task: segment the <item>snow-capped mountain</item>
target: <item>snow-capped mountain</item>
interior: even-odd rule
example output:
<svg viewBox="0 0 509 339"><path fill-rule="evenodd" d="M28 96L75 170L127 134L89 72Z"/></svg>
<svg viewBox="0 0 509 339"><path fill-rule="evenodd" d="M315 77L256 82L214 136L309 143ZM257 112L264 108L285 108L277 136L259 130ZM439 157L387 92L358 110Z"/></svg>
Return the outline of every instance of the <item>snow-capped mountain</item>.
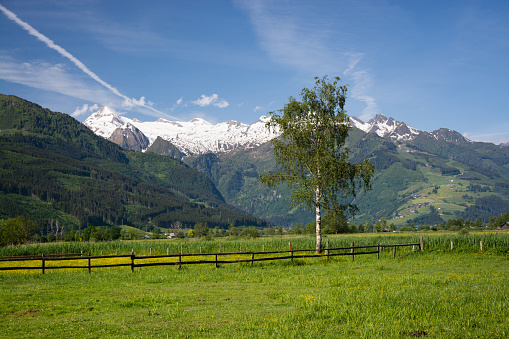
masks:
<svg viewBox="0 0 509 339"><path fill-rule="evenodd" d="M271 117L263 116L255 122L249 125L234 121L212 124L200 118L196 118L187 122L166 120L161 118L151 122L143 122L136 119L130 119L118 114L111 108L105 106L85 120L84 124L96 134L132 150L145 151L159 138L163 139L156 144L160 152L164 152L161 141L165 141L172 153L176 152L175 147L181 152L186 155L229 152L239 148L252 148L260 145L279 135L275 133L269 133L264 125ZM355 117L350 117L351 125L367 133L375 133L381 137L397 142L408 142L422 134L430 136L436 140L444 140L457 143L466 143L471 142L457 132L446 129L440 129L431 133L416 129L382 114L378 114L366 123Z"/></svg>
<svg viewBox="0 0 509 339"><path fill-rule="evenodd" d="M129 138L126 133L132 134L135 128L148 138L148 145L136 146L132 145L128 148L145 150L159 137L171 143L184 153L188 155L196 154L229 152L240 147L255 147L270 140L278 135L266 131L265 124L269 118L263 116L255 122L249 125L234 121L216 124L212 124L200 118L195 118L188 122L172 121L160 118L153 122L143 122L136 119L130 119L120 115L110 108L105 106L82 122L96 134L115 142ZM139 134L134 133L141 139ZM120 138L118 134L124 137Z"/></svg>
<svg viewBox="0 0 509 339"><path fill-rule="evenodd" d="M367 133L375 133L381 137L388 138L393 141L408 141L413 139L423 131L418 130L409 126L402 122L394 120L393 118L388 118L382 114L378 114L366 123L355 117L350 117L351 125L360 129Z"/></svg>

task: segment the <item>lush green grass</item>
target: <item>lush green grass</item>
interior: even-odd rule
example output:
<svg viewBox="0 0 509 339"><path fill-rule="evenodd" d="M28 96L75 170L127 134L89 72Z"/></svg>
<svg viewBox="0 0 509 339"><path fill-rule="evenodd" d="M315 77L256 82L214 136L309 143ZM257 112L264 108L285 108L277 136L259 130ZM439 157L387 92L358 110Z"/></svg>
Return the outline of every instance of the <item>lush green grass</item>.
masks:
<svg viewBox="0 0 509 339"><path fill-rule="evenodd" d="M0 337L40 337L111 338L122 337L189 338L218 337L321 338L326 337L379 338L412 337L411 333L426 333L428 338L486 338L507 337L509 330L509 267L507 257L483 254L425 253L414 253L396 261L387 255L378 260L373 256L358 257L352 262L350 258L295 260L293 264L280 262L250 265L229 264L216 269L211 265L184 266L179 270L175 267L138 268L133 274L127 269L96 269L90 275L84 271L50 271L44 275L38 273L0 272Z"/></svg>
<svg viewBox="0 0 509 339"><path fill-rule="evenodd" d="M167 240L169 239L131 241L89 242L46 243L22 246L0 248L0 256L46 254L90 252L94 255L105 254L129 254L133 249L136 254L148 254L152 248L152 254L166 254L168 249L170 254L178 254L181 248L184 253L200 253L200 247L203 253L211 253L218 252L221 246L221 252L229 252L273 250L288 250L290 241L293 249L315 249L315 239L314 235L289 236L276 236L251 239L236 237L214 238L210 241L199 239ZM509 254L509 232L492 231L472 232L467 235L461 235L456 232L429 232L348 234L323 236L323 247L343 247L350 246L352 241L357 246L383 244L397 244L418 243L421 235L423 238L426 251L449 252L451 240L454 242L454 252L463 252L476 253L480 252L480 241L484 242L484 251L496 254Z"/></svg>

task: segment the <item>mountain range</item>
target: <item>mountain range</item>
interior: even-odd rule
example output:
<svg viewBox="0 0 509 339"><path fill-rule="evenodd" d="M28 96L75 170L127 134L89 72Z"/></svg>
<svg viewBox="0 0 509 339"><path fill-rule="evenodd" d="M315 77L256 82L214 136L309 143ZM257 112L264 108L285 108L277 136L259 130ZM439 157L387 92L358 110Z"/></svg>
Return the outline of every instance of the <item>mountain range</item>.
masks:
<svg viewBox="0 0 509 339"><path fill-rule="evenodd" d="M22 215L35 220L45 233L57 223L67 229L82 229L88 225L126 224L150 230L155 227L170 228L176 221L188 226L201 222L224 228L230 225L281 226L308 223L314 218L311 213L291 205L287 186L265 189L258 180L259 174L277 169L269 140L278 134L268 134L264 127L268 117L262 117L251 125L235 122L212 124L200 119L184 122L157 121L150 123L122 117L106 107L87 119L85 126L66 114L54 112L14 96L0 95L0 218ZM357 162L367 158L375 165L376 171L371 191L359 193L353 201L360 209L351 220L356 223L375 222L383 218L394 224L436 224L456 218L488 220L509 210L509 147L469 141L457 132L445 128L430 132L415 129L393 119L379 115L366 123L352 116L352 129L347 140L351 161Z"/></svg>
<svg viewBox="0 0 509 339"><path fill-rule="evenodd" d="M206 223L210 226L226 228L232 224L238 226L267 226L267 221L252 216L227 203L210 178L179 160L149 152L134 152L121 147L97 135L69 115L50 111L35 104L14 96L0 95L0 219L18 216L24 216L37 222L43 234L55 227L68 230L83 229L89 226L126 225L135 226L149 231L155 227L170 228L177 222L181 225L189 227L197 223ZM144 137L139 135L139 143Z"/></svg>
<svg viewBox="0 0 509 339"><path fill-rule="evenodd" d="M109 107L104 106L87 118L82 124L88 127L96 134L132 150L144 151L159 138L167 141L179 149L183 155L192 155L210 153L225 153L243 147L253 148L273 139L277 135L266 131L265 124L269 118L263 117L249 125L234 121L216 124L212 124L200 118L195 118L188 122L176 121L170 121L160 118L153 122L143 122L136 119L130 119L120 115Z"/></svg>
<svg viewBox="0 0 509 339"><path fill-rule="evenodd" d="M480 218L487 221L492 214L509 210L509 148L505 146L470 141L454 130L443 128L430 132L414 128L392 118L379 114L366 123L355 117L350 117L352 128L347 143L352 161L361 161L367 157L377 169L371 192L361 192L353 202L359 206L359 212L353 220L357 222L369 221L374 222L384 217L396 224L416 222L434 224L458 217L472 219ZM276 169L269 140L276 137L278 133L268 133L264 126L270 117L263 116L255 122L249 125L233 121L227 123L211 124L201 119L194 119L188 122L169 121L162 119L150 123L123 117L107 107L103 107L84 121L85 125L97 134L133 150L162 154L177 158L210 177L227 202L248 213L268 220L275 224L291 225L295 223L306 223L313 219L312 214L292 206L288 201L289 191L283 186L269 190L262 187L258 180L259 174Z"/></svg>

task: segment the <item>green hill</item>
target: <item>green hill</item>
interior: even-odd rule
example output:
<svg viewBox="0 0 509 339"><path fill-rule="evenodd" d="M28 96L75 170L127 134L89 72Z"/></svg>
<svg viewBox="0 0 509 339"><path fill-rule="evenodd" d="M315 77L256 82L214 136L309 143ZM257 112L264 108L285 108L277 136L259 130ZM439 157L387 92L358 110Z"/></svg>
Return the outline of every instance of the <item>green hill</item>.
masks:
<svg viewBox="0 0 509 339"><path fill-rule="evenodd" d="M266 225L265 221L251 216L227 204L209 177L172 158L149 153L138 153L126 150L94 134L90 130L68 115L49 111L35 104L13 96L0 95L0 219L21 215L36 221L45 233L57 220L65 230L83 228L92 225L126 224L149 230L155 227L170 227L173 222L178 221L190 226L198 222L206 222L211 226L227 227L231 224L240 225Z"/></svg>
<svg viewBox="0 0 509 339"><path fill-rule="evenodd" d="M347 142L352 160L357 162L367 158L376 166L376 172L371 191L359 194L354 202L358 205L359 211L353 220L357 225L368 220L373 223L385 216L390 223L398 225L414 222L421 224L434 224L454 218L461 218L473 221L480 218L487 222L489 218L499 215L506 207L509 196L509 147L499 146L487 143L470 142L454 131L444 130L423 134L414 140L404 143L382 138L373 133L366 133L358 129L352 129ZM289 202L287 188L281 186L276 189L264 189L258 181L258 174L276 169L270 142L257 148L216 155L209 154L185 158L186 163L211 177L227 202L251 214L268 219L274 224L285 225L311 222L314 217L311 213L293 208ZM498 201L497 208L491 208L484 202L489 201Z"/></svg>

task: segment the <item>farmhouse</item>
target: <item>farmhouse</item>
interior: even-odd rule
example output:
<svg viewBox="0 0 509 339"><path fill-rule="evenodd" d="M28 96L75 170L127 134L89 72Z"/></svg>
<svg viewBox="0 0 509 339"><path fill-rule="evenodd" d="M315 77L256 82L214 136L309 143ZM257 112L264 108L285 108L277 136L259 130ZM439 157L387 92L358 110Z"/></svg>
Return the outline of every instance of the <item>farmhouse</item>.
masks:
<svg viewBox="0 0 509 339"><path fill-rule="evenodd" d="M502 226L497 228L497 230L509 230L509 222L505 222L503 226L502 224Z"/></svg>

